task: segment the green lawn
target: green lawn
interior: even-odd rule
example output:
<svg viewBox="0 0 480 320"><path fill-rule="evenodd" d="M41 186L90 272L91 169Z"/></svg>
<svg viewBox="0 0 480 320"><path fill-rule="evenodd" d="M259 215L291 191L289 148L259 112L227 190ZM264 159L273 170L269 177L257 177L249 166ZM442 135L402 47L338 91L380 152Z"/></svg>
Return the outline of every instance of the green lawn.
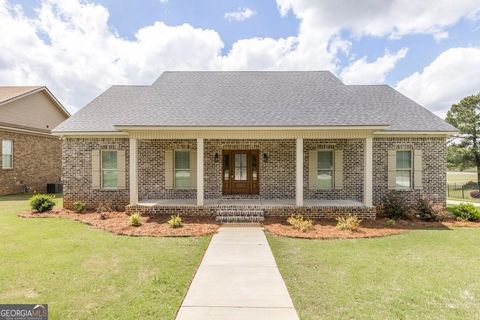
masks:
<svg viewBox="0 0 480 320"><path fill-rule="evenodd" d="M16 216L18 212L27 209L27 203L23 195L0 197L0 303L49 303L50 319L173 319L194 274L208 245L210 237L198 238L138 238L113 235L107 232L96 230L86 225L68 220L51 218L37 219L23 219Z"/></svg>
<svg viewBox="0 0 480 320"><path fill-rule="evenodd" d="M459 228L452 230L421 230L384 238L349 240L307 240L283 238L268 234L268 239L279 267L301 319L480 319L480 244L480 229Z"/></svg>
<svg viewBox="0 0 480 320"><path fill-rule="evenodd" d="M474 181L474 183L477 179L477 173L475 172L469 172L463 171L465 172L453 171L448 171L447 174L447 184L460 184L458 185L464 184L470 181Z"/></svg>

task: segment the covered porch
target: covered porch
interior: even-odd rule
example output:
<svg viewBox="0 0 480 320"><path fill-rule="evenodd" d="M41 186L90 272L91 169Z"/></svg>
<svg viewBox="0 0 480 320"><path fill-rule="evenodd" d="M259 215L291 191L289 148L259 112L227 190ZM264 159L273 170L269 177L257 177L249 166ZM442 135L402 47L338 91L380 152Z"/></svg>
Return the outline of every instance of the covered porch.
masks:
<svg viewBox="0 0 480 320"><path fill-rule="evenodd" d="M320 130L280 129L282 130L251 128L224 130L185 130L142 128L120 128L129 133L129 181L130 201L129 210L142 210L152 212L165 212L193 211L210 213L223 208L252 208L266 210L272 213L291 213L297 211L318 212L321 217L326 213L339 210L350 213L358 211L372 212L372 186L373 128L333 128ZM179 190L168 186L174 184L169 177L159 178L167 170L175 170L168 162L171 156L170 150L187 149L193 150L194 156L190 156L190 167L195 169L191 172L193 184L190 188ZM226 183L230 184L229 179L235 180L237 175L241 176L241 167L230 161L232 168L225 171L225 154L235 157L243 153L247 155L253 154L257 157L244 165L250 183L241 194L226 193ZM317 165L317 153L321 150L330 150L332 155L330 172L322 172ZM330 188L316 188L311 186L321 174L331 177ZM158 177L157 181L152 181L153 177Z"/></svg>

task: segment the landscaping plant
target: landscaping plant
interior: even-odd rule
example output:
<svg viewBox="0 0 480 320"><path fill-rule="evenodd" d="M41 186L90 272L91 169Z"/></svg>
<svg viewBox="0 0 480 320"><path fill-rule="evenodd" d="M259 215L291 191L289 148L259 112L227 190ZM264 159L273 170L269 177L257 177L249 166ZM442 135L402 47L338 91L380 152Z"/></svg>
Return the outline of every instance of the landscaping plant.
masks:
<svg viewBox="0 0 480 320"><path fill-rule="evenodd" d="M409 206L399 192L390 192L384 197L383 202L383 210L384 214L387 218L396 219L403 219L407 217L410 210Z"/></svg>
<svg viewBox="0 0 480 320"><path fill-rule="evenodd" d="M135 213L130 216L129 221L131 226L137 227L141 226L141 220L140 215L139 213Z"/></svg>
<svg viewBox="0 0 480 320"><path fill-rule="evenodd" d="M437 221L439 220L439 216L437 212L438 208L436 208L432 201L425 197L423 197L418 199L413 207L416 217L422 220L427 221Z"/></svg>
<svg viewBox="0 0 480 320"><path fill-rule="evenodd" d="M172 215L170 219L168 220L168 224L169 224L171 228L178 228L182 226L182 220L180 216L178 215Z"/></svg>
<svg viewBox="0 0 480 320"><path fill-rule="evenodd" d="M76 201L75 203L74 201L73 207L75 211L75 212L80 213L84 212L86 208L86 204L84 202L80 201Z"/></svg>
<svg viewBox="0 0 480 320"><path fill-rule="evenodd" d="M312 220L308 219L303 219L305 218L301 215L291 215L287 220L287 222L295 228L303 232L305 232L309 231L313 228L313 224Z"/></svg>
<svg viewBox="0 0 480 320"><path fill-rule="evenodd" d="M469 220L471 221L480 220L480 212L473 204L469 203L462 203L458 205L457 205L452 208L452 212L454 216L458 219L463 220Z"/></svg>
<svg viewBox="0 0 480 320"><path fill-rule="evenodd" d="M29 201L31 208L35 211L41 213L52 210L55 205L54 196L43 194L36 194L31 197Z"/></svg>
<svg viewBox="0 0 480 320"><path fill-rule="evenodd" d="M348 216L336 218L337 222L337 223L336 227L341 230L356 231L358 231L360 224L362 220L356 215L348 215Z"/></svg>
<svg viewBox="0 0 480 320"><path fill-rule="evenodd" d="M395 227L396 225L396 221L393 219L386 219L385 222L385 226L388 227Z"/></svg>
<svg viewBox="0 0 480 320"><path fill-rule="evenodd" d="M471 198L475 199L479 199L480 197L480 192L478 191L471 191L470 194Z"/></svg>

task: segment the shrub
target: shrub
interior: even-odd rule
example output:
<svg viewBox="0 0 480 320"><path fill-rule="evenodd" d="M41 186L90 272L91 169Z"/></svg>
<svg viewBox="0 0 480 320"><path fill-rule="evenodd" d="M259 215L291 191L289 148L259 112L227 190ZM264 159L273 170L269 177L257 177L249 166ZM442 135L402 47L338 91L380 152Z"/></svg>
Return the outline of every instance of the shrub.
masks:
<svg viewBox="0 0 480 320"><path fill-rule="evenodd" d="M478 191L471 191L470 194L471 198L478 199L480 198L480 192Z"/></svg>
<svg viewBox="0 0 480 320"><path fill-rule="evenodd" d="M140 215L139 213L135 213L130 216L129 221L131 226L138 227L142 224L141 221Z"/></svg>
<svg viewBox="0 0 480 320"><path fill-rule="evenodd" d="M171 228L178 228L182 226L182 220L180 216L178 215L172 215L168 221L168 225L169 224Z"/></svg>
<svg viewBox="0 0 480 320"><path fill-rule="evenodd" d="M42 213L48 211L50 211L55 205L54 196L43 194L37 194L33 196L32 196L29 201L31 207L34 211Z"/></svg>
<svg viewBox="0 0 480 320"><path fill-rule="evenodd" d="M336 228L343 230L354 231L358 231L359 227L362 220L356 215L349 215L344 217L340 217L336 218L337 222Z"/></svg>
<svg viewBox="0 0 480 320"><path fill-rule="evenodd" d="M73 206L74 210L78 213L84 212L86 208L86 204L84 202L80 201L75 201L77 202L74 202Z"/></svg>
<svg viewBox="0 0 480 320"><path fill-rule="evenodd" d="M480 213L479 211L473 204L469 203L462 203L458 205L457 205L452 208L452 212L454 216L461 220L468 220L472 221L480 219Z"/></svg>
<svg viewBox="0 0 480 320"><path fill-rule="evenodd" d="M384 197L383 202L383 210L384 214L387 218L394 219L402 219L407 217L410 209L403 196L401 196L400 192L390 192Z"/></svg>
<svg viewBox="0 0 480 320"><path fill-rule="evenodd" d="M393 219L386 219L385 222L385 226L388 227L395 227L396 225L396 221Z"/></svg>
<svg viewBox="0 0 480 320"><path fill-rule="evenodd" d="M303 232L305 232L309 231L313 228L313 224L312 220L308 219L303 219L305 218L301 215L291 215L287 220L287 222L295 228Z"/></svg>
<svg viewBox="0 0 480 320"><path fill-rule="evenodd" d="M437 208L435 208L433 202L427 198L423 197L418 199L413 207L416 217L422 220L427 221L438 221L439 219L437 212L436 213Z"/></svg>

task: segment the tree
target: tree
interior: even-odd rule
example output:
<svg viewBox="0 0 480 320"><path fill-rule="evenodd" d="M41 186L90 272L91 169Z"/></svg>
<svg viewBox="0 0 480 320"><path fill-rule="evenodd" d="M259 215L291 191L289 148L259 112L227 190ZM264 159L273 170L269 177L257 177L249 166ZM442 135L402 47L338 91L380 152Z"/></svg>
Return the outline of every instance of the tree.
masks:
<svg viewBox="0 0 480 320"><path fill-rule="evenodd" d="M454 158L451 154L449 158L454 161L463 164L459 167L465 167L473 163L477 169L477 182L480 186L480 102L480 92L479 94L465 97L457 104L453 104L449 111L447 112L446 121L457 128L459 133L452 142L453 150L458 149Z"/></svg>

